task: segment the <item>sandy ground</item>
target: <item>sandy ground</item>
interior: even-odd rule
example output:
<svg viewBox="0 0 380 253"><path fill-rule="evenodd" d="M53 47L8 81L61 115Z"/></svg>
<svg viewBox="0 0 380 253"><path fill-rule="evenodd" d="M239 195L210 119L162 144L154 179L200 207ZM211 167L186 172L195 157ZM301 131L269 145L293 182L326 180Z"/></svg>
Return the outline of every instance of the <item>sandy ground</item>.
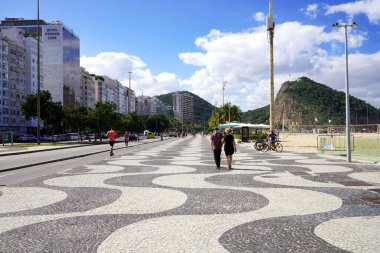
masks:
<svg viewBox="0 0 380 253"><path fill-rule="evenodd" d="M296 134L280 133L280 140L282 144L284 147L284 151L298 152L309 153L318 153L317 146L317 135L315 134Z"/></svg>
<svg viewBox="0 0 380 253"><path fill-rule="evenodd" d="M317 139L318 135L316 134L305 134L295 133L291 134L287 133L280 133L280 140L284 147L284 151L298 152L309 153L320 153L317 149ZM379 139L380 138L380 134L376 133L353 133L352 135L356 138L375 138Z"/></svg>

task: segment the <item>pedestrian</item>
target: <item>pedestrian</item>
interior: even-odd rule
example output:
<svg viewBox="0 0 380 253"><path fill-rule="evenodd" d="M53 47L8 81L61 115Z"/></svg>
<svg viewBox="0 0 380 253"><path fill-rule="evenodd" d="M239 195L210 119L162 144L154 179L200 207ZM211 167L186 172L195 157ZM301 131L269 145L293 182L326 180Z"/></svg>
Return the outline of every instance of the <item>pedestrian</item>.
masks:
<svg viewBox="0 0 380 253"><path fill-rule="evenodd" d="M117 133L114 131L112 127L111 128L107 133L107 135L106 133L108 140L109 138L109 143L111 148L110 152L110 156L113 156L114 155L113 150L114 144L117 137Z"/></svg>
<svg viewBox="0 0 380 253"><path fill-rule="evenodd" d="M213 150L214 158L217 169L220 169L221 156L222 142L223 136L220 132L218 127L217 126L214 130L214 132L211 137L211 149Z"/></svg>
<svg viewBox="0 0 380 253"><path fill-rule="evenodd" d="M124 140L126 148L128 148L129 136L129 134L127 130L124 135Z"/></svg>
<svg viewBox="0 0 380 253"><path fill-rule="evenodd" d="M161 141L163 141L163 133L161 131L160 136Z"/></svg>
<svg viewBox="0 0 380 253"><path fill-rule="evenodd" d="M233 132L231 128L227 128L225 131L226 135L224 137L222 141L222 143L224 146L224 150L227 160L228 169L231 170L232 168L232 157L235 152L236 154L237 149L236 148L236 144L233 134L232 136L232 132Z"/></svg>

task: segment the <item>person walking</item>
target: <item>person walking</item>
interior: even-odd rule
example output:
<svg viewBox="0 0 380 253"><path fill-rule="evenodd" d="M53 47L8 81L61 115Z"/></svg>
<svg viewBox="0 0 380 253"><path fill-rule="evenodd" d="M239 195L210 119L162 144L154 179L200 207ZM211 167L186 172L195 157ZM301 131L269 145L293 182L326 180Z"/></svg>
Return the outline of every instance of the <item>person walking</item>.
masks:
<svg viewBox="0 0 380 253"><path fill-rule="evenodd" d="M214 132L211 137L211 149L213 150L214 158L217 169L220 169L221 156L222 144L223 135L220 133L219 128L215 127Z"/></svg>
<svg viewBox="0 0 380 253"><path fill-rule="evenodd" d="M226 135L224 137L222 141L222 143L224 146L224 150L227 160L228 169L231 170L232 168L232 157L235 152L236 154L237 149L236 148L236 143L233 135L232 134L232 130L231 128L227 128L225 131Z"/></svg>
<svg viewBox="0 0 380 253"><path fill-rule="evenodd" d="M124 135L124 140L126 148L128 148L129 136L129 134L127 130Z"/></svg>
<svg viewBox="0 0 380 253"><path fill-rule="evenodd" d="M110 152L110 156L113 156L114 155L113 150L114 144L117 137L117 133L114 131L112 127L111 128L107 133L107 138L109 139L109 143L111 148Z"/></svg>

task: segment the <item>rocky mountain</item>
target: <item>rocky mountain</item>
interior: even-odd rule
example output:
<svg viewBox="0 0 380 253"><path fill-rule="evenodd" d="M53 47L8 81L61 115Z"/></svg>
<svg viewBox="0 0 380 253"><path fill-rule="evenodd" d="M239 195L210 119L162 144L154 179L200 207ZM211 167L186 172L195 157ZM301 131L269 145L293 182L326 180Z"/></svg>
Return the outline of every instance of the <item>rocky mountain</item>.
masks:
<svg viewBox="0 0 380 253"><path fill-rule="evenodd" d="M202 124L206 121L206 124L211 115L213 110L215 110L215 106L195 94L191 93L192 92L184 91L192 96L193 96L193 101L194 109L193 107L194 117L194 122L192 123L197 123ZM173 106L173 98L174 92L170 93L154 96L158 99L167 105Z"/></svg>
<svg viewBox="0 0 380 253"><path fill-rule="evenodd" d="M275 101L275 122L278 127L283 121L285 126L293 125L325 125L329 124L340 125L345 125L345 93L340 91L335 90L323 84L318 83L306 77L302 77L294 81L288 81L283 84L276 96ZM372 124L379 123L380 110L362 100L356 98L350 95L351 124ZM269 123L269 106L261 108L244 113L243 122L260 123Z"/></svg>

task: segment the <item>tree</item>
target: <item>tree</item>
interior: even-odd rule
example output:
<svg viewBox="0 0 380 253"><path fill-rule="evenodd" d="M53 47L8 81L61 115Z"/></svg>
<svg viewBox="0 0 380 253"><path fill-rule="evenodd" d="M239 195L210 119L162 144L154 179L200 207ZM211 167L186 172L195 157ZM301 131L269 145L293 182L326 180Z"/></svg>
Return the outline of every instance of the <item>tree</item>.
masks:
<svg viewBox="0 0 380 253"><path fill-rule="evenodd" d="M227 103L222 106L217 108L209 120L209 127L211 127L211 128L220 124L224 124L228 122L230 118L231 123L233 121L240 121L242 114L242 113L239 107L235 105L231 105L231 103Z"/></svg>
<svg viewBox="0 0 380 253"><path fill-rule="evenodd" d="M64 111L64 124L73 131L76 132L89 132L87 131L90 130L89 124L90 126L89 117L91 110L90 108L82 107L75 107L73 108L64 108L63 113Z"/></svg>
<svg viewBox="0 0 380 253"><path fill-rule="evenodd" d="M121 114L117 113L116 110L117 107L115 103L111 102L98 102L95 106L95 108L90 112L89 117L89 122L90 128L96 132L96 133L100 134L102 131L105 132L112 127L116 129L118 129L121 125Z"/></svg>
<svg viewBox="0 0 380 253"><path fill-rule="evenodd" d="M130 112L130 113L122 118L122 124L125 129L126 130L130 132L141 132L145 129L144 128L141 117L138 116L136 112Z"/></svg>
<svg viewBox="0 0 380 253"><path fill-rule="evenodd" d="M163 115L158 113L153 115L152 115L146 120L145 125L148 130L152 132L162 132L169 127L169 120Z"/></svg>
<svg viewBox="0 0 380 253"><path fill-rule="evenodd" d="M42 90L40 94L40 117L44 122L44 128L51 131L56 132L60 131L63 115L63 111L62 106L60 102L54 102L49 91ZM30 94L26 96L24 102L20 106L21 111L25 119L29 120L34 117L37 117L37 94Z"/></svg>

